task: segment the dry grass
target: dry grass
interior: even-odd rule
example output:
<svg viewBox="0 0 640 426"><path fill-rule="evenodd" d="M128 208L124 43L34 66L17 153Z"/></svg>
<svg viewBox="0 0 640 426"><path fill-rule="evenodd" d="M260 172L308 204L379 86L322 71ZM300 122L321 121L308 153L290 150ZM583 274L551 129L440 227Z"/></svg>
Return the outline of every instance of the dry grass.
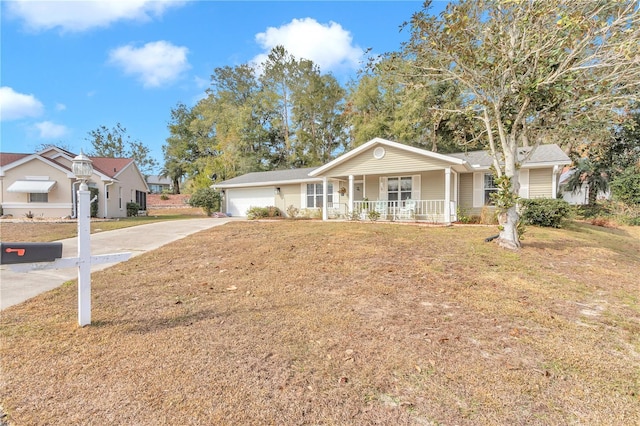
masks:
<svg viewBox="0 0 640 426"><path fill-rule="evenodd" d="M640 236L636 229L606 229L580 224L564 230L530 228L520 253L506 252L483 240L495 228L473 227L440 228L375 224L282 221L234 223L200 233L93 275L93 326L76 327L76 294L74 282L2 312L2 364L1 403L15 425L120 424L153 425L196 424L315 424L338 425L401 424L581 424L616 425L640 423L640 312L637 277L640 266Z"/></svg>

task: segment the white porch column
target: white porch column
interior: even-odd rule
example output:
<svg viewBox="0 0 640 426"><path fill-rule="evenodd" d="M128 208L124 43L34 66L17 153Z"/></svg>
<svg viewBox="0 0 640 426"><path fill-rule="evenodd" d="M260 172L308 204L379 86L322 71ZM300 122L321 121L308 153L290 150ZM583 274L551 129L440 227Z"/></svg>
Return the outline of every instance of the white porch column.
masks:
<svg viewBox="0 0 640 426"><path fill-rule="evenodd" d="M348 193L349 191L348 202L348 211L350 215L353 211L353 205L354 199L353 195L354 191L354 177L353 175L349 175L349 186Z"/></svg>
<svg viewBox="0 0 640 426"><path fill-rule="evenodd" d="M451 167L447 167L445 170L445 190L444 213L444 223L448 225L451 224L451 214L450 210L451 192Z"/></svg>
<svg viewBox="0 0 640 426"><path fill-rule="evenodd" d="M322 214L322 220L327 222L328 218L328 193L327 195L328 189L328 179L327 177L323 177L323 196L322 207L323 205Z"/></svg>
<svg viewBox="0 0 640 426"><path fill-rule="evenodd" d="M557 180L558 172L559 167L557 165L553 167L552 176L552 194L551 198L554 199L557 197Z"/></svg>

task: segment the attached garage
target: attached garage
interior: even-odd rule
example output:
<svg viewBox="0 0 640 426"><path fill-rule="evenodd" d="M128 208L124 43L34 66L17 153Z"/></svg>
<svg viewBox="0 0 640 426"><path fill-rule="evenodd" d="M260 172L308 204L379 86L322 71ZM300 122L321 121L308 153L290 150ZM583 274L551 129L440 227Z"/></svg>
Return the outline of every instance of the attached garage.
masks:
<svg viewBox="0 0 640 426"><path fill-rule="evenodd" d="M226 212L231 214L233 216L239 216L243 217L247 215L247 210L252 207L265 207L275 205L275 187L261 187L259 188L239 188L227 189L225 194L227 207Z"/></svg>

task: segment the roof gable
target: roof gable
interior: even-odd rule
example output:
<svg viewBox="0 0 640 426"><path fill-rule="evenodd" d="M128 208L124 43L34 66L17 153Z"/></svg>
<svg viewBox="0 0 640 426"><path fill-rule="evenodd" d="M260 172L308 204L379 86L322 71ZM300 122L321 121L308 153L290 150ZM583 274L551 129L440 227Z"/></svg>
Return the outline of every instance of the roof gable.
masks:
<svg viewBox="0 0 640 426"><path fill-rule="evenodd" d="M318 176L366 152L373 149L378 146L390 148L433 160L446 163L453 165L463 165L467 162L462 159L429 151L422 149L399 143L380 138L375 138L370 141L344 154L323 166L318 168L309 175L314 176Z"/></svg>
<svg viewBox="0 0 640 426"><path fill-rule="evenodd" d="M46 157L43 157L37 154L9 154L9 156L14 155L16 156L13 161L5 165L3 164L0 168L0 176L4 176L5 172L15 168L32 161L39 161L46 164L47 166L52 167L66 173L69 178L73 178L74 176L71 169L57 162ZM2 153L1 157L5 158L3 157L7 154Z"/></svg>

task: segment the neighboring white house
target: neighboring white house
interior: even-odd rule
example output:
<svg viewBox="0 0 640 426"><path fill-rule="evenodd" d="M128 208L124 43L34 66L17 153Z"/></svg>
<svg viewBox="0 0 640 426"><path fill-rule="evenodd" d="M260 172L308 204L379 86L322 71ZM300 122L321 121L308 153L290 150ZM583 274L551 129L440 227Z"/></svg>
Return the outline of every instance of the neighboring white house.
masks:
<svg viewBox="0 0 640 426"><path fill-rule="evenodd" d="M589 203L589 185L585 182L583 183L578 191L570 191L566 189L566 183L576 170L574 169L568 169L560 175L559 184L560 191L564 200L573 205L585 205ZM599 191L597 196L597 200L610 199L610 191L602 192L604 191Z"/></svg>
<svg viewBox="0 0 640 426"><path fill-rule="evenodd" d="M382 220L420 220L442 223L455 221L458 208L463 208L470 214L479 214L484 206L490 204L490 193L496 191L491 171L492 157L484 151L449 154L441 154L379 138L375 138L320 167L312 168L249 173L211 186L223 193L223 210L235 216L245 216L249 207L277 206L285 215L288 208L321 210L323 219L343 217L353 212L377 210ZM559 172L572 162L556 144L539 146L532 155L520 168L520 196L525 198L556 197ZM522 148L520 152L523 157L530 148Z"/></svg>
<svg viewBox="0 0 640 426"><path fill-rule="evenodd" d="M5 215L12 214L15 218L30 214L36 217L76 217L75 200L78 183L72 172L72 160L77 155L56 147L49 147L36 153L0 153L0 204ZM127 202L137 202L145 211L148 188L144 179L133 159L121 158L91 157L94 173L88 184L89 188L97 189L98 217L107 218L126 217L127 213L126 206Z"/></svg>

